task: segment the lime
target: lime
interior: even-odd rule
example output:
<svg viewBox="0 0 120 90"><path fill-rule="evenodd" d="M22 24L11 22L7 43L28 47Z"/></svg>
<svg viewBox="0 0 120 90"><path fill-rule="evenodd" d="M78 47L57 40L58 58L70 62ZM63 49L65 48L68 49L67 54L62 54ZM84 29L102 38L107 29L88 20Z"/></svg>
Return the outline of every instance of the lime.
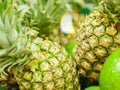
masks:
<svg viewBox="0 0 120 90"><path fill-rule="evenodd" d="M101 90L120 90L120 48L119 48L113 52L106 60L104 64L100 74L100 78L99 82Z"/></svg>
<svg viewBox="0 0 120 90"><path fill-rule="evenodd" d="M0 90L6 90L4 88L0 86Z"/></svg>
<svg viewBox="0 0 120 90"><path fill-rule="evenodd" d="M85 90L100 90L100 87L98 86L91 86L84 89Z"/></svg>
<svg viewBox="0 0 120 90"><path fill-rule="evenodd" d="M73 57L74 57L74 50L77 43L76 41L74 41L70 42L70 43L66 45L66 49L69 54Z"/></svg>

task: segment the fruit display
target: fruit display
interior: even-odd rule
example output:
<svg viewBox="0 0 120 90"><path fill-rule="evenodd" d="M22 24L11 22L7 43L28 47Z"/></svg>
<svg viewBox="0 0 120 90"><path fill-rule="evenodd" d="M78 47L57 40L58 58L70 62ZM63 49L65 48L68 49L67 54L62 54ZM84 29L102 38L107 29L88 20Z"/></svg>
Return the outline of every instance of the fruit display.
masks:
<svg viewBox="0 0 120 90"><path fill-rule="evenodd" d="M119 48L115 50L106 60L101 71L100 76L99 82L101 90L120 90L120 77L119 79L120 75L120 48Z"/></svg>
<svg viewBox="0 0 120 90"><path fill-rule="evenodd" d="M58 90L80 90L79 80L78 79L78 74L76 68L76 63L74 59L70 56L68 54L64 47L61 46L55 42L43 39L38 36L39 32L38 32L32 28L26 25L24 21L24 18L29 11L29 7L23 6L17 6L17 2L13 0L7 0L3 1L1 0L0 3L0 43L0 86L4 87L7 90ZM11 82L16 82L18 87L14 88L12 87L15 86L10 84L8 82L13 83ZM12 78L10 80L9 76L10 77ZM10 86L10 87L7 86L11 85Z"/></svg>
<svg viewBox="0 0 120 90"><path fill-rule="evenodd" d="M120 11L119 13L120 7L120 0L101 0L101 1L99 4L90 15L88 15L86 19L82 24L81 28L79 30L78 38L78 42L76 54L76 59L78 66L78 71L80 74L81 81L80 81L82 85L80 86L86 87L90 85L98 85L98 82L99 74L102 68L102 66L107 57L117 48L120 47Z"/></svg>
<svg viewBox="0 0 120 90"><path fill-rule="evenodd" d="M119 90L120 88L120 73L120 66L119 62L120 52L120 0L0 0L0 90Z"/></svg>

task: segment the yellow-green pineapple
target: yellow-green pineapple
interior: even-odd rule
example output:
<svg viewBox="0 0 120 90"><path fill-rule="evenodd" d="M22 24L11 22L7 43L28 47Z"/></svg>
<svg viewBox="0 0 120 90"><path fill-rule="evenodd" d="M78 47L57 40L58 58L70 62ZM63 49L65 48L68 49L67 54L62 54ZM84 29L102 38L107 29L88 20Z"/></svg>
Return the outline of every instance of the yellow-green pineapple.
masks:
<svg viewBox="0 0 120 90"><path fill-rule="evenodd" d="M21 65L17 66L18 70L17 68L15 75L17 81L19 85L21 90L26 90L30 89L34 90L38 89L36 90L80 90L79 85L76 68L76 64L74 60L69 56L65 49L61 47L56 43L54 43L50 41L46 40L44 41L40 39L36 39L32 44L30 48L31 48L34 50L31 50L32 52L26 60L28 60L27 64L25 65ZM35 48L35 51L34 49Z"/></svg>
<svg viewBox="0 0 120 90"><path fill-rule="evenodd" d="M98 7L97 6L93 12L94 13L91 13L83 23L82 27L79 30L78 43L76 55L76 60L78 64L78 67L81 79L81 83L86 86L95 83L93 84L97 84L98 83L99 75L100 72L103 64L106 59L106 57L112 53L116 48L120 47L120 0L101 0L101 1Z"/></svg>

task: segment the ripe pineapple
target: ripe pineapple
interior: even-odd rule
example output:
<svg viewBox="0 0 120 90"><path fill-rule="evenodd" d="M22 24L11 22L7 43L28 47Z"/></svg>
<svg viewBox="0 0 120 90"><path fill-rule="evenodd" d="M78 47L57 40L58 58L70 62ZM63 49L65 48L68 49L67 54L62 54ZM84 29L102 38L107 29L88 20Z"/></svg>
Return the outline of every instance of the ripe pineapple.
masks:
<svg viewBox="0 0 120 90"><path fill-rule="evenodd" d="M14 90L11 84L11 88L9 88L8 83L9 79L10 80L12 81L9 83L14 83L14 85L17 81L20 90L80 90L78 75L76 69L76 64L74 60L69 56L65 49L56 43L48 40L44 40L38 37L37 36L37 32L29 27L25 26L22 25L24 15L25 15L27 9L22 10L18 6L14 7L14 5L10 4L9 6L4 9L0 7L1 12L0 13L0 59L0 79L5 81L6 87L5 85L6 90ZM1 3L0 1L0 6L6 7L6 3ZM15 0L9 0L11 2ZM15 78L15 81L11 79ZM1 81L0 82L0 84L3 85ZM8 77L12 77L12 78L8 78ZM17 89L15 88L15 90L19 90Z"/></svg>
<svg viewBox="0 0 120 90"><path fill-rule="evenodd" d="M89 15L83 24L79 31L78 42L77 50L76 55L76 60L78 64L78 67L81 79L81 83L86 86L95 83L93 84L97 84L99 76L99 74L101 70L103 64L106 59L106 57L112 53L116 48L120 47L120 10L120 0L101 0L101 2L97 8Z"/></svg>
<svg viewBox="0 0 120 90"><path fill-rule="evenodd" d="M30 47L28 47L32 49L31 52L29 56L26 60L28 60L27 64L23 65L18 65L16 70L15 75L17 81L19 85L20 90L30 90L28 89L35 90L71 90L80 90L79 85L78 76L77 78L76 64L74 60L70 57L69 56L65 49L61 47L56 43L54 43L48 40L43 40L39 38L35 40L34 40Z"/></svg>

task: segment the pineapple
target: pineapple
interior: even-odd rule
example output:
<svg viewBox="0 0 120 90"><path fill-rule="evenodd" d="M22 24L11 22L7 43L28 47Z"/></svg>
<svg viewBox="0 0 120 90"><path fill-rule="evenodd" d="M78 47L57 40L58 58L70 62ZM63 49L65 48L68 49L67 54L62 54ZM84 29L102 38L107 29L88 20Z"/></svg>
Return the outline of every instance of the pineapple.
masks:
<svg viewBox="0 0 120 90"><path fill-rule="evenodd" d="M76 69L76 64L74 60L70 57L65 49L61 47L56 43L54 43L48 40L43 40L39 38L38 37L38 41L37 39L32 43L30 48L33 49L29 56L26 60L28 60L30 61L26 63L28 64L22 65L18 65L16 70L15 75L17 81L19 85L20 90L56 90L80 90L79 85L78 77Z"/></svg>
<svg viewBox="0 0 120 90"><path fill-rule="evenodd" d="M106 57L112 53L116 48L120 47L120 10L120 0L101 0L101 1L98 7L96 7L94 11L89 15L83 23L81 28L79 30L78 42L76 54L76 60L78 64L78 71L80 75L81 79L81 84L83 84L82 86L86 87L87 86L92 84L98 84L99 74L101 70L103 64L106 59ZM87 85L85 86L83 85Z"/></svg>
<svg viewBox="0 0 120 90"><path fill-rule="evenodd" d="M19 87L20 90L80 90L80 87L78 77L78 73L77 73L75 60L71 57L70 57L65 49L55 42L50 41L48 40L44 40L37 35L38 33L37 31L30 28L23 24L23 18L26 13L28 9L28 7L18 7L16 6L16 2L13 1L15 0L8 0L4 2L0 1L0 6L2 6L6 9L0 8L1 12L0 13L0 64L0 83L1 87L3 85L6 89L7 90L18 90L17 88ZM8 4L10 5L6 7L6 3L7 2L12 2L12 4L10 3ZM16 81L18 86L15 89L12 86L16 85ZM7 85L11 85L11 88ZM12 81L10 83L9 79L10 80ZM5 84L1 83L4 82Z"/></svg>
<svg viewBox="0 0 120 90"><path fill-rule="evenodd" d="M36 29L38 32L39 30L39 36L46 39L49 39L50 33L52 33L53 29L57 26L59 25L60 21L60 20L62 16L67 10L66 5L69 0L63 0L65 1L61 0L32 0L34 1L28 0L18 0L18 3L21 5L28 5L26 6L30 7L30 11L29 12L27 16L26 14L26 21L25 25L26 24L30 27Z"/></svg>

